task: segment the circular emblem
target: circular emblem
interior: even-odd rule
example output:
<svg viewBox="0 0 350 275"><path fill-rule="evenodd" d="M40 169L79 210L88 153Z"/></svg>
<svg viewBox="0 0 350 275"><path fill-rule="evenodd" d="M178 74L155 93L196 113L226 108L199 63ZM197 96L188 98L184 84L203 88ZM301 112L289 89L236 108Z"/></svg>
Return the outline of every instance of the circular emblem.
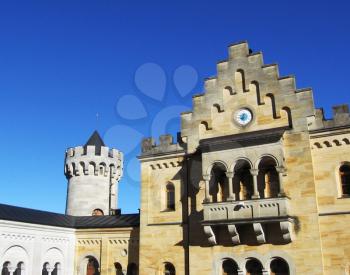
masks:
<svg viewBox="0 0 350 275"><path fill-rule="evenodd" d="M249 109L243 108L244 109L239 109L239 110L235 112L234 117L235 121L241 126L245 126L249 124L252 120L253 116L251 111Z"/></svg>

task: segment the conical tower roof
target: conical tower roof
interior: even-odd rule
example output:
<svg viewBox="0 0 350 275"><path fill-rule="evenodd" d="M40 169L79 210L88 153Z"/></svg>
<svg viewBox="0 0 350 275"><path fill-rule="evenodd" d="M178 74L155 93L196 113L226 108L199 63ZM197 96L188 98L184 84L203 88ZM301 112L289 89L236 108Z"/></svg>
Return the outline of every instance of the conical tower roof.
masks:
<svg viewBox="0 0 350 275"><path fill-rule="evenodd" d="M95 146L95 151L96 155L101 155L101 147L105 147L105 144L99 133L95 130L91 136L88 140L84 147L86 153L87 149L87 146Z"/></svg>

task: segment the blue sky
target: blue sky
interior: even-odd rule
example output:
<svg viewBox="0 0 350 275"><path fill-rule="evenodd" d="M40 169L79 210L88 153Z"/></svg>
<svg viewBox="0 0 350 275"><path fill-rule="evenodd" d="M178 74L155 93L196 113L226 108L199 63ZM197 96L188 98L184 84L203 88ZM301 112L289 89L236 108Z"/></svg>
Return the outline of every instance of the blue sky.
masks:
<svg viewBox="0 0 350 275"><path fill-rule="evenodd" d="M146 136L164 129L152 129L152 123L167 114L171 117L164 127L167 132L175 133L179 127L179 120L172 115L191 105L191 95L202 91L203 79L216 73L216 62L227 57L227 46L231 43L247 39L253 51L263 51L265 63L279 63L281 75L295 74L298 88L313 87L316 107L324 107L329 117L332 105L350 102L350 91L347 81L349 73L350 53L348 47L350 40L350 2L341 0L325 1L141 1L74 0L27 1L0 1L0 109L2 156L0 160L0 202L10 204L64 213L66 190L66 180L62 172L65 148L84 144L93 130L97 129L110 145L126 151L126 174L120 185L119 204L124 213L137 211L139 204L139 167L135 157L139 152L138 142L142 136ZM149 94L149 90L157 92L154 96ZM97 122L96 113L100 116Z"/></svg>

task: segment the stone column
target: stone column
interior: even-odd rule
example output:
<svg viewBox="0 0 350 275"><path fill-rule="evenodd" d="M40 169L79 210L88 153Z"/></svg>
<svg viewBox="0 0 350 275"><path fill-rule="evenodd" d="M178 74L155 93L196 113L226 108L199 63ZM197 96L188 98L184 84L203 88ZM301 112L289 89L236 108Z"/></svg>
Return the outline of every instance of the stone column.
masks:
<svg viewBox="0 0 350 275"><path fill-rule="evenodd" d="M228 180L228 184L229 196L227 200L230 201L234 201L235 197L234 199L233 184L233 179L234 173L232 172L226 172L226 176Z"/></svg>
<svg viewBox="0 0 350 275"><path fill-rule="evenodd" d="M276 171L278 172L279 176L279 187L280 189L279 196L285 196L285 193L283 183L283 179L284 181L283 177L286 176L286 169L283 167L276 167Z"/></svg>
<svg viewBox="0 0 350 275"><path fill-rule="evenodd" d="M205 182L205 198L203 202L206 203L211 202L209 190L210 186L210 175L203 175L203 179Z"/></svg>
<svg viewBox="0 0 350 275"><path fill-rule="evenodd" d="M253 195L252 197L253 199L260 198L258 191L258 176L259 170L257 169L250 169L250 172L253 177Z"/></svg>

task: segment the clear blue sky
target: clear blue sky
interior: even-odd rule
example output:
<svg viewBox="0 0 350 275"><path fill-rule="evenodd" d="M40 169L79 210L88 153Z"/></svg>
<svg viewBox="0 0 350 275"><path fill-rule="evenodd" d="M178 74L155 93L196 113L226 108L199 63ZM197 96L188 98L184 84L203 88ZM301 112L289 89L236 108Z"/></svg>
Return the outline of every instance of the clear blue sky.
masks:
<svg viewBox="0 0 350 275"><path fill-rule="evenodd" d="M215 74L216 62L226 58L228 44L246 39L254 51L263 50L265 63L280 63L280 75L295 74L299 88L312 86L314 90L316 106L325 108L329 117L332 105L350 102L348 79L350 72L350 31L350 2L342 0L322 1L268 1L146 1L68 0L22 1L0 1L0 141L2 145L0 164L0 202L58 212L65 212L66 180L63 174L64 151L68 147L84 144L94 129L98 129L110 145L127 151L126 160L128 167L120 186L120 206L124 213L137 211L139 204L139 167L134 157L140 152L135 140L151 134L151 125L158 113L165 109L172 114L191 104L191 95L202 91L202 79ZM171 119L165 130L175 133L179 125L177 119ZM141 89L159 89L155 97L142 93ZM176 77L176 69L183 65L188 65ZM186 79L186 68L196 72L189 70L190 79ZM185 89L180 97L178 90ZM198 73L198 84L194 81ZM169 111L168 106L176 106ZM96 123L96 113L100 114Z"/></svg>

